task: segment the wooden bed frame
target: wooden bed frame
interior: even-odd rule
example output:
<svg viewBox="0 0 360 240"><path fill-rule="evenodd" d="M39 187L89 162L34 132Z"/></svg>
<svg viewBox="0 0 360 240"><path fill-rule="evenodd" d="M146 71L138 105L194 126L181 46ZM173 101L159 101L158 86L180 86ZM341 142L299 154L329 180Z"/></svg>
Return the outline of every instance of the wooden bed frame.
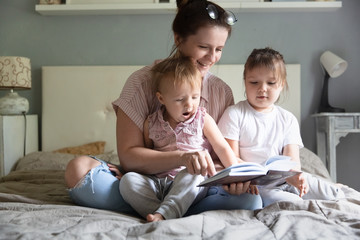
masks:
<svg viewBox="0 0 360 240"><path fill-rule="evenodd" d="M116 117L112 108L111 102L115 100L119 95L124 84L130 74L143 66L44 66L42 69L42 83L43 93L42 100L43 104L42 109L42 151L50 151L64 147L80 145L95 141L106 141L105 151L116 151L115 130ZM212 73L218 76L228 83L233 90L234 97L236 102L244 99L243 74L243 65L238 64L234 65L217 65L212 68ZM287 67L287 77L290 90L287 98L283 104L279 104L290 111L297 117L300 123L300 91L301 87L300 68L300 64L289 64Z"/></svg>

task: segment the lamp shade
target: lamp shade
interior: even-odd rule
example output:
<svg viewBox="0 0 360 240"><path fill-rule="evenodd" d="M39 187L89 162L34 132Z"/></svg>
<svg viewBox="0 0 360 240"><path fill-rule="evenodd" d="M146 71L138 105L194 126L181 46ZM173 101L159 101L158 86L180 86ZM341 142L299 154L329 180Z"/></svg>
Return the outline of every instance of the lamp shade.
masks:
<svg viewBox="0 0 360 240"><path fill-rule="evenodd" d="M0 115L9 115L26 114L29 109L29 103L27 99L21 96L16 92L14 92L14 89L31 89L31 67L29 58L22 57L0 56L0 89L10 89L9 93L0 99Z"/></svg>
<svg viewBox="0 0 360 240"><path fill-rule="evenodd" d="M330 77L335 78L339 76L344 73L347 68L348 65L347 62L333 53L329 51L325 51L322 55L321 54L320 61L322 65L330 76Z"/></svg>
<svg viewBox="0 0 360 240"><path fill-rule="evenodd" d="M23 89L31 89L31 70L30 59L25 57L0 56L0 88Z"/></svg>

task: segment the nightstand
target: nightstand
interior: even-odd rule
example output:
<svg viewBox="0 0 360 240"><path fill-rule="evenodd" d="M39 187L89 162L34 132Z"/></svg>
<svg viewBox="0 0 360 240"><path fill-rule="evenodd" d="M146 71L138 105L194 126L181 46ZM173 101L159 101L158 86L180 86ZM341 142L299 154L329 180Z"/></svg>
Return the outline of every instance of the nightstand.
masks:
<svg viewBox="0 0 360 240"><path fill-rule="evenodd" d="M38 115L26 115L26 140L25 137L25 116L21 115L0 115L0 176L4 176L8 174L11 170L14 165L20 158L24 156L24 150L25 154L36 151L38 151ZM24 147L26 141L26 147Z"/></svg>
<svg viewBox="0 0 360 240"><path fill-rule="evenodd" d="M326 166L328 170L333 181L337 181L336 172L336 147L339 143L341 137L345 137L350 133L360 133L360 113L319 113L312 116L316 118L316 129L317 149L317 153Z"/></svg>

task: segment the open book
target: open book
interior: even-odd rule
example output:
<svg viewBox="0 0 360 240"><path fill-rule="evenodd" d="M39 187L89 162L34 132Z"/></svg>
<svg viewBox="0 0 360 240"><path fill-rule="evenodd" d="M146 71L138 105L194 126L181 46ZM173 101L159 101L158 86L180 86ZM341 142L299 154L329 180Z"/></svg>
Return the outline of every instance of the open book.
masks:
<svg viewBox="0 0 360 240"><path fill-rule="evenodd" d="M198 185L199 187L206 186L210 186L227 184L231 183L251 181L252 185L268 185L275 186L284 183L286 178L302 173L295 171L289 171L297 165L297 163L293 161L292 162L290 157L280 155L282 156L275 156L268 159L264 166L258 163L250 162L245 162L233 165L219 172L215 175L205 180Z"/></svg>

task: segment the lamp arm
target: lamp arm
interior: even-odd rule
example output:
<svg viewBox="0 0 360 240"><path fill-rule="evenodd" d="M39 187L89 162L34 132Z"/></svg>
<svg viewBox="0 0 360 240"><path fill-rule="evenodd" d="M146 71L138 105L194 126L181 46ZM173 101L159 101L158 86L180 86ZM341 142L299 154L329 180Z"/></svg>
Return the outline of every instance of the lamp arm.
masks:
<svg viewBox="0 0 360 240"><path fill-rule="evenodd" d="M325 73L323 84L322 92L321 97L320 106L324 108L330 107L328 97L328 88L330 75L329 75L326 70Z"/></svg>
<svg viewBox="0 0 360 240"><path fill-rule="evenodd" d="M329 75L326 70L325 73L323 84L322 92L321 96L320 105L318 111L319 112L345 112L345 109L341 108L332 107L329 103L328 94L328 88L330 75Z"/></svg>

